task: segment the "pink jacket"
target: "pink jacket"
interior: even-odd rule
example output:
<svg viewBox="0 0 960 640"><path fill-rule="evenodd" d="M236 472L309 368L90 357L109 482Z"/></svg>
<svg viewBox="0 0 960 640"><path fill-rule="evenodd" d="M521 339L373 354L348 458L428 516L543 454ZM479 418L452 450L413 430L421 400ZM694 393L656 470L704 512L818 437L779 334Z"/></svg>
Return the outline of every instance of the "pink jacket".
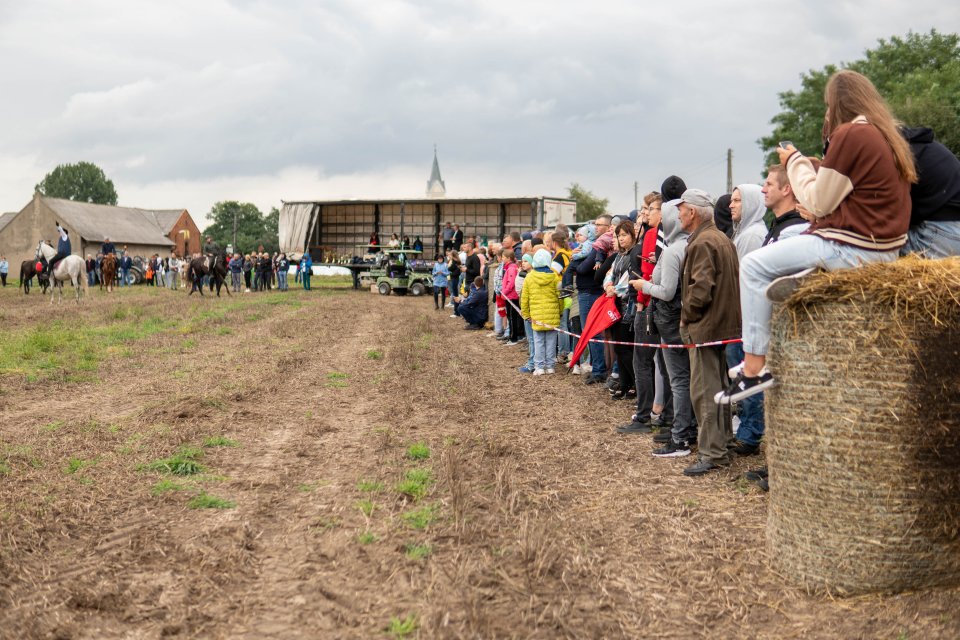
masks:
<svg viewBox="0 0 960 640"><path fill-rule="evenodd" d="M503 274L501 282L501 292L504 297L514 301L519 300L519 295L516 290L515 284L518 267L516 263L506 263L503 270Z"/></svg>

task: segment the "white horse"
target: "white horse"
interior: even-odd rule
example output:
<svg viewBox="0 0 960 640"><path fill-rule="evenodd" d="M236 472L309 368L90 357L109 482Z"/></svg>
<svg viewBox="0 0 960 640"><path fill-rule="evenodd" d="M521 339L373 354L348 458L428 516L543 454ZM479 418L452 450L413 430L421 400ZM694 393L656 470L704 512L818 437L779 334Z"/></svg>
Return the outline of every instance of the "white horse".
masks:
<svg viewBox="0 0 960 640"><path fill-rule="evenodd" d="M59 302L62 303L63 283L69 279L76 291L76 300L79 305L81 294L81 287L85 292L87 288L86 267L85 262L79 255L69 255L61 260L51 272L51 305L53 301L55 292L59 292ZM43 258L48 261L56 255L57 251L48 243L41 241L38 245L36 253L36 259Z"/></svg>

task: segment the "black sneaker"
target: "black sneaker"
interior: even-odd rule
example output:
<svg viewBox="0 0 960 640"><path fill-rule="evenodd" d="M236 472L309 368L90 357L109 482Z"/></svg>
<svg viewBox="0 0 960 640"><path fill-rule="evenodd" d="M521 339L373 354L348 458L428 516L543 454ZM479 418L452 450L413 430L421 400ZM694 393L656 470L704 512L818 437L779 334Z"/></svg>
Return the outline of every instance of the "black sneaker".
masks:
<svg viewBox="0 0 960 640"><path fill-rule="evenodd" d="M759 444L750 444L740 441L736 441L736 445L730 450L740 456L746 456L757 455L759 452Z"/></svg>
<svg viewBox="0 0 960 640"><path fill-rule="evenodd" d="M704 457L700 457L696 463L684 469L683 474L692 477L704 475L712 471L720 469L723 465L716 463L708 458Z"/></svg>
<svg viewBox="0 0 960 640"><path fill-rule="evenodd" d="M744 475L745 479L752 482L758 482L764 480L768 478L768 471L766 466L761 468L755 469L747 471Z"/></svg>
<svg viewBox="0 0 960 640"><path fill-rule="evenodd" d="M714 398L715 402L720 405L727 405L762 392L762 391L775 385L775 381L772 375L764 368L757 377L748 377L741 372L732 382L726 391L718 392Z"/></svg>
<svg viewBox="0 0 960 640"><path fill-rule="evenodd" d="M758 487L765 492L769 492L769 481L767 477L764 477L757 481Z"/></svg>
<svg viewBox="0 0 960 640"><path fill-rule="evenodd" d="M678 443L671 439L668 443L652 452L652 455L656 457L683 457L691 455L691 450L685 442Z"/></svg>
<svg viewBox="0 0 960 640"><path fill-rule="evenodd" d="M605 378L591 375L584 381L585 385L601 384L605 382Z"/></svg>
<svg viewBox="0 0 960 640"><path fill-rule="evenodd" d="M608 389L612 392L619 388L620 381L619 377L612 377L612 376L608 378L606 385Z"/></svg>
<svg viewBox="0 0 960 640"><path fill-rule="evenodd" d="M649 422L640 422L634 421L630 423L619 427L615 431L624 434L643 434L652 433L652 428Z"/></svg>

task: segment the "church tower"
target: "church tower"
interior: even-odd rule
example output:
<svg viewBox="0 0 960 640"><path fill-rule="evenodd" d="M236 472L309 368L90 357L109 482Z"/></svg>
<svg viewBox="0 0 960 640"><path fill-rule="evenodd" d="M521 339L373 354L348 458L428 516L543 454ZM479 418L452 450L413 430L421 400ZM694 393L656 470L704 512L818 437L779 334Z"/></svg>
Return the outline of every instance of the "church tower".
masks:
<svg viewBox="0 0 960 640"><path fill-rule="evenodd" d="M445 197L446 190L444 182L441 177L437 156L437 151L435 145L433 164L430 178L427 183L426 196L429 198L436 198Z"/></svg>

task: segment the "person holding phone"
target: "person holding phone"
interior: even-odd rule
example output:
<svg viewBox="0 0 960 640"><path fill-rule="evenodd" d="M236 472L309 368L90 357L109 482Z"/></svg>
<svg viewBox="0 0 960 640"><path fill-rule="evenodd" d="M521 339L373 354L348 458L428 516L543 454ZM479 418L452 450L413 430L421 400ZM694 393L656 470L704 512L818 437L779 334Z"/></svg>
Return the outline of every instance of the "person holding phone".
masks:
<svg viewBox="0 0 960 640"><path fill-rule="evenodd" d="M884 99L866 76L850 70L841 70L832 75L825 88L826 113L823 133L828 146L819 170L789 140L780 144L777 151L792 188L802 206L815 216L807 232L758 249L745 257L740 267L740 280L744 362L730 371L737 374L728 389L715 395L716 403L729 404L760 392L776 383L765 365L770 336L772 302L785 300L797 287L801 278L816 268L831 270L852 268L869 263L894 261L906 242L911 213L910 188L918 180L913 155Z"/></svg>

